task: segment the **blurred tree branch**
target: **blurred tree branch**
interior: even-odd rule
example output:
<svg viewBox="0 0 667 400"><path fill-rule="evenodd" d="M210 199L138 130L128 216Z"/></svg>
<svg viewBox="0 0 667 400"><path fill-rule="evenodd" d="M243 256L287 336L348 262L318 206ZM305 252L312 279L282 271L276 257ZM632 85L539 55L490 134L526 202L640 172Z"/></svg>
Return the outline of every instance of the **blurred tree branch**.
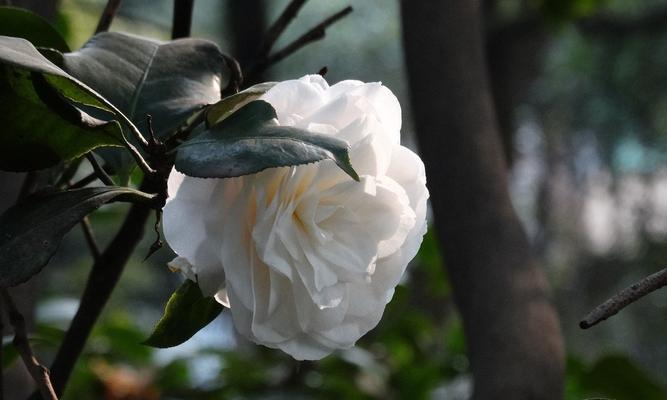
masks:
<svg viewBox="0 0 667 400"><path fill-rule="evenodd" d="M579 324L582 329L587 329L616 314L627 306L640 299L648 294L661 288L667 286L667 268L646 277L636 283L621 291L603 303L598 306L585 317Z"/></svg>
<svg viewBox="0 0 667 400"><path fill-rule="evenodd" d="M194 0L174 0L174 2L172 32L172 39L176 39L180 38L189 37L191 33L192 20L194 4Z"/></svg>
<svg viewBox="0 0 667 400"><path fill-rule="evenodd" d="M258 55L258 59L267 58L276 42L280 36L291 22L295 19L299 11L308 0L292 0L288 5L283 12L267 31L264 36L263 42L259 49Z"/></svg>
<svg viewBox="0 0 667 400"><path fill-rule="evenodd" d="M258 81L258 77L267 69L272 65L279 62L310 43L323 39L325 36L327 28L351 13L353 8L348 6L327 18L318 24L289 44L272 54L268 53L280 34L295 15L299 8L289 9L296 3L300 8L299 1L291 3L268 32L263 47L263 51L250 67L243 71L248 83L252 84Z"/></svg>
<svg viewBox="0 0 667 400"><path fill-rule="evenodd" d="M27 369L32 376L43 399L57 400L57 396L51 383L49 371L46 367L39 363L33 352L29 342L25 319L18 310L12 298L5 287L1 291L2 302L7 313L10 323L14 329L14 336L13 343L20 355Z"/></svg>
<svg viewBox="0 0 667 400"><path fill-rule="evenodd" d="M123 0L108 0L104 10L101 16L95 31L97 33L108 31L113 20Z"/></svg>

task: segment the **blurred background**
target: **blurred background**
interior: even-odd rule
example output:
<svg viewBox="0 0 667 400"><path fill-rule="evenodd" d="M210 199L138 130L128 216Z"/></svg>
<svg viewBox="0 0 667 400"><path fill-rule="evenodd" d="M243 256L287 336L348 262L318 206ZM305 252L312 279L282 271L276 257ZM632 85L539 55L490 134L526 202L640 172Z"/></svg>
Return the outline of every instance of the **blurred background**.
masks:
<svg viewBox="0 0 667 400"><path fill-rule="evenodd" d="M611 319L587 331L578 329L578 321L598 303L640 278L664 267L667 255L667 0L488 0L483 2L488 64L506 157L510 162L512 200L551 284L553 299L559 313L567 351L566 398L667 399L667 289L656 292ZM227 312L185 344L171 349L157 350L140 345L160 316L165 302L183 279L165 268L173 254L167 247L141 262L154 238L149 231L101 318L74 373L64 399L214 399L223 398L468 399L472 388L463 327L451 298L450 285L435 238L430 232L379 325L352 349L339 352L318 362L297 362L279 352L251 344L236 336ZM278 43L279 49L328 16L351 3L355 12L327 30L326 38L308 46L266 72L265 80L287 80L328 67L327 80L332 83L345 79L381 81L395 93L403 106L403 143L415 149L403 55L399 1L382 0L310 0ZM35 328L34 345L43 360L51 359L75 309L92 261L80 230L74 229L66 238L51 265L23 288L22 306ZM252 56L266 27L286 6L287 0L196 0L192 36L210 39L242 62ZM92 35L105 2L100 0L23 1L52 21L75 50ZM168 40L171 27L172 1L125 0L111 29ZM109 242L126 208L112 204L93 214L90 220L101 244ZM29 385L22 385L21 364L7 345L3 365L13 364L14 395L22 399ZM4 173L0 187L3 209L13 201L9 194L20 185L20 177Z"/></svg>

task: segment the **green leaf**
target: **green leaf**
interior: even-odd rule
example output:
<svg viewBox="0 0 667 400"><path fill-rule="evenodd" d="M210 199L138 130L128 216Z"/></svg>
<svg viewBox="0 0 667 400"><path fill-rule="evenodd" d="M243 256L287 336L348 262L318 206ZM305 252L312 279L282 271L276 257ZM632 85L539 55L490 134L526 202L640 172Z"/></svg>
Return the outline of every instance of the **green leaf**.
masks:
<svg viewBox="0 0 667 400"><path fill-rule="evenodd" d="M212 126L220 122L248 103L258 99L276 84L276 82L266 82L254 85L240 92L223 99L217 103L212 105L207 109L206 120L208 127Z"/></svg>
<svg viewBox="0 0 667 400"><path fill-rule="evenodd" d="M94 187L32 196L6 211L0 217L0 287L14 286L25 281L38 272L46 265L57 249L63 236L85 216L106 203L114 201L150 201L153 196L130 188L118 187Z"/></svg>
<svg viewBox="0 0 667 400"><path fill-rule="evenodd" d="M170 298L165 308L164 314L157 324L152 334L144 343L149 346L160 348L172 347L183 343L215 319L221 312L223 308L213 297L204 297L197 283L191 280L186 280Z"/></svg>
<svg viewBox="0 0 667 400"><path fill-rule="evenodd" d="M269 103L259 100L249 103L215 126L179 146L175 161L176 169L189 176L205 178L223 178L234 177L256 173L268 168L306 164L328 159L335 161L338 166L355 180L360 180L350 162L348 151L349 147L346 142L331 136L318 134L287 126L280 126L275 124L276 112Z"/></svg>
<svg viewBox="0 0 667 400"><path fill-rule="evenodd" d="M153 116L153 126L159 137L175 128L194 111L204 105L215 103L220 100L220 93L229 83L230 71L218 46L209 41L189 38L166 42L162 42L115 32L104 32L94 36L78 51L63 55L62 66L67 72L89 85L109 100L134 122L146 134L146 114Z"/></svg>
<svg viewBox="0 0 667 400"><path fill-rule="evenodd" d="M32 44L24 39L0 36L0 106L3 110L0 114L0 124L3 128L0 132L0 169L12 171L25 171L46 168L77 157L100 146L122 146L122 133L118 122L98 120L81 109L77 104L84 104L112 111L114 107L92 90L70 76L40 54Z"/></svg>
<svg viewBox="0 0 667 400"><path fill-rule="evenodd" d="M71 51L64 39L56 29L46 20L40 16L22 8L0 6L0 35L16 37L27 39L35 46L51 48L64 52Z"/></svg>

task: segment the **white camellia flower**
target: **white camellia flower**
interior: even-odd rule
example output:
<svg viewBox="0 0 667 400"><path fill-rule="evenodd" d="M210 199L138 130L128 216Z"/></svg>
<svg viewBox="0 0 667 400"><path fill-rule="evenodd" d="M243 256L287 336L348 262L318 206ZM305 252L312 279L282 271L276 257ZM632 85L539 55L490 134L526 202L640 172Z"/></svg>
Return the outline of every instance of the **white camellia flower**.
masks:
<svg viewBox="0 0 667 400"><path fill-rule="evenodd" d="M253 175L227 179L202 179L185 176L174 170L169 177L169 199L164 209L164 231L166 239L178 256L170 265L197 280L205 295L214 295L220 303L230 308L236 329L254 342L285 351L297 359L319 359L338 349L351 347L363 335L377 325L408 263L416 254L426 231L426 204L428 196L423 163L415 153L400 145L401 109L396 97L382 84L347 80L331 86L319 75L309 75L300 79L278 83L262 97L277 110L278 123L340 138L350 143L351 162L361 179L357 183L330 160L296 167L271 168Z"/></svg>

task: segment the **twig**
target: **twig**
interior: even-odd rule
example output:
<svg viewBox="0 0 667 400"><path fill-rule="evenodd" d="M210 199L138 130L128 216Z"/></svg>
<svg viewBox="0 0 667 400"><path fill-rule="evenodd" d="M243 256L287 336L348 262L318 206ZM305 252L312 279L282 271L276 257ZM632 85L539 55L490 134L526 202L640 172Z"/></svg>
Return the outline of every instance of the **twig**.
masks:
<svg viewBox="0 0 667 400"><path fill-rule="evenodd" d="M267 58L270 52L280 36L291 22L295 18L302 7L308 0L292 0L278 18L267 31L258 52L258 59L263 59Z"/></svg>
<svg viewBox="0 0 667 400"><path fill-rule="evenodd" d="M144 174L149 175L153 175L156 171L152 168L150 166L143 157L136 147L129 142L123 134L122 138L125 146L128 151L129 151ZM144 147L147 148L149 143L144 138L145 144L144 142Z"/></svg>
<svg viewBox="0 0 667 400"><path fill-rule="evenodd" d="M162 209L160 208L155 210L155 217L156 219L154 225L154 232L156 235L156 239L151 245L148 252L143 261L145 262L149 257L162 248L163 244L160 233L160 228L162 216Z"/></svg>
<svg viewBox="0 0 667 400"><path fill-rule="evenodd" d="M326 29L328 27L349 14L353 11L353 7L349 6L331 16L320 23L288 45L266 58L258 62L258 63L253 69L250 75L255 76L263 72L270 66L282 60L308 44L315 41L320 40L325 37Z"/></svg>
<svg viewBox="0 0 667 400"><path fill-rule="evenodd" d="M105 185L109 186L113 186L114 184L113 180L109 176L100 165L92 152L85 153L88 161L89 161L96 175Z"/></svg>
<svg viewBox="0 0 667 400"><path fill-rule="evenodd" d="M24 318L18 310L13 300L6 289L1 290L2 297L9 320L14 329L14 336L13 343L22 358L25 365L35 381L43 399L57 400L57 396L51 383L48 369L39 363L32 350L29 343Z"/></svg>
<svg viewBox="0 0 667 400"><path fill-rule="evenodd" d="M78 181L67 186L68 189L74 189L81 188L89 184L98 179L98 178L97 174L93 172Z"/></svg>
<svg viewBox="0 0 667 400"><path fill-rule="evenodd" d="M98 23L95 34L102 32L108 31L111 24L123 0L108 0L108 1Z"/></svg>
<svg viewBox="0 0 667 400"><path fill-rule="evenodd" d="M129 258L143 236L145 224L150 214L151 209L149 205L134 203L125 218L121 227L112 241L94 264L89 277L77 311L54 359L51 370L53 371L52 380L56 394L62 394L75 364L83 349L93 327L116 285ZM161 183L148 175L139 189L152 193L161 189ZM39 399L38 394L34 393L30 398L35 400Z"/></svg>
<svg viewBox="0 0 667 400"><path fill-rule="evenodd" d="M82 228L86 242L88 246L93 257L94 261L98 261L101 255L101 253L93 232L89 217L85 216L82 220L80 224Z"/></svg>
<svg viewBox="0 0 667 400"><path fill-rule="evenodd" d="M667 286L667 268L646 277L634 284L618 293L597 307L586 316L579 324L580 328L585 329L589 328L606 319L614 315L627 306L646 295L662 287Z"/></svg>
<svg viewBox="0 0 667 400"><path fill-rule="evenodd" d="M194 3L194 0L174 0L174 2L172 32L172 39L184 38L190 36Z"/></svg>
<svg viewBox="0 0 667 400"><path fill-rule="evenodd" d="M57 187L55 188L60 188L69 186L71 180L76 173L80 165L81 159L77 158L69 163L53 186Z"/></svg>
<svg viewBox="0 0 667 400"><path fill-rule="evenodd" d="M177 129L164 141L167 151L171 151L181 143L181 141L186 139L194 129L205 121L206 117L206 113L207 109L204 106L192 115Z"/></svg>

